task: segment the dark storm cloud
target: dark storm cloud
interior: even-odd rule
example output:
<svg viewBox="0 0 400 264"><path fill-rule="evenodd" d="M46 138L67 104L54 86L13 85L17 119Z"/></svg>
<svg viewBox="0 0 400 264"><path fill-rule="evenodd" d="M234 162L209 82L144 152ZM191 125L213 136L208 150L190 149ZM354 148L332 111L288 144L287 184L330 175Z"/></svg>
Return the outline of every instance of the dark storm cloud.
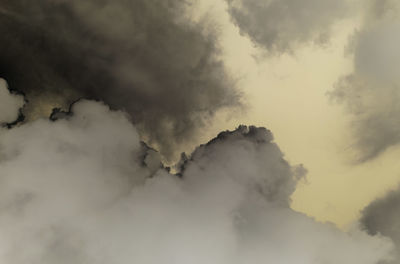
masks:
<svg viewBox="0 0 400 264"><path fill-rule="evenodd" d="M0 46L0 76L7 79L11 88L24 92L29 100L25 113L29 115L34 108L52 101L60 102L66 106L77 98L82 97L103 100L113 108L127 110L150 143L158 145L167 157L172 151L170 145L183 142L194 136L197 129L218 110L238 104L238 95L219 58L219 50L214 29L206 26L204 22L194 23L185 17L186 9L190 7L189 2L174 0L142 0L88 1L40 0L36 1L20 0L0 0L0 32L2 39Z"/></svg>
<svg viewBox="0 0 400 264"><path fill-rule="evenodd" d="M353 36L349 45L354 57L354 71L350 74L341 78L337 83L334 90L331 94L332 98L344 104L351 115L354 134L354 145L358 152L357 157L358 161L366 161L376 157L390 147L396 145L400 142L400 110L399 106L400 94L400 21L399 2L392 0L375 0L369 2L370 6L361 27Z"/></svg>
<svg viewBox="0 0 400 264"><path fill-rule="evenodd" d="M228 9L233 21L240 29L241 33L248 36L258 45L265 48L274 53L293 52L298 45L310 43L323 44L329 40L331 27L334 22L345 15L347 7L347 0L226 0L228 4Z"/></svg>
<svg viewBox="0 0 400 264"><path fill-rule="evenodd" d="M400 259L400 189L397 190L389 192L387 195L374 201L369 205L362 211L362 216L360 221L363 227L369 234L374 235L380 234L392 239L396 247L396 259L391 262L386 263L399 263Z"/></svg>

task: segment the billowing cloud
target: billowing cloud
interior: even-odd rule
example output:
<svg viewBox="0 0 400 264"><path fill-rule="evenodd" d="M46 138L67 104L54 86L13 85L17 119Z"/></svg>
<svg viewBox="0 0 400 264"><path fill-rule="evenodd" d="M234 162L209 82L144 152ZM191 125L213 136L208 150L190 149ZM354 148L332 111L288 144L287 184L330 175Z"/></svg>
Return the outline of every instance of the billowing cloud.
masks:
<svg viewBox="0 0 400 264"><path fill-rule="evenodd" d="M169 156L173 151L170 147L186 141L195 135L196 129L202 126L219 109L239 105L239 96L219 57L219 48L215 30L204 21L194 22L187 17L190 2L177 0L166 1L162 0L151 1L143 0L88 1L40 0L35 2L22 0L1 0L0 5L0 33L4 41L0 45L0 75L7 80L12 88L24 92L30 102L25 109L25 115L32 115L38 109L50 110L55 104L65 107L75 100L82 97L104 101L114 109L122 109L130 113L139 129L151 144L158 146L164 155Z"/></svg>
<svg viewBox="0 0 400 264"><path fill-rule="evenodd" d="M354 71L349 75L342 77L331 94L333 98L344 104L353 118L352 125L354 130L355 146L359 153L357 158L361 161L365 161L375 157L390 147L396 145L400 142L400 126L398 121L400 117L399 101L400 97L400 52L399 48L400 44L400 9L399 1L386 0L384 1L371 1L371 6L365 18L364 25L353 35L350 47L354 54Z"/></svg>
<svg viewBox="0 0 400 264"><path fill-rule="evenodd" d="M274 53L292 52L300 45L311 43L324 44L329 40L331 28L335 21L344 17L347 11L347 1L343 0L240 0L227 0L228 5L228 9L233 21L240 29L241 33L248 36L258 45L265 48Z"/></svg>
<svg viewBox="0 0 400 264"><path fill-rule="evenodd" d="M24 101L23 97L19 95L11 94L8 88L6 81L0 78L0 125L3 124L10 123L16 120L17 120L19 113L19 109L23 107Z"/></svg>
<svg viewBox="0 0 400 264"><path fill-rule="evenodd" d="M364 209L362 213L362 217L360 221L365 229L369 234L374 235L380 234L392 239L396 246L396 259L389 263L399 263L400 259L400 194L400 190L399 189L390 192L383 197L378 199L374 201Z"/></svg>
<svg viewBox="0 0 400 264"><path fill-rule="evenodd" d="M300 166L290 166L273 140L271 132L263 128L241 126L236 131L220 133L217 138L198 148L182 162L179 176L170 174L160 165L157 153L140 143L138 133L125 113L112 111L102 103L90 101L79 101L72 106L70 113L55 113L51 119L40 119L8 129L0 129L0 262L9 264L98 263L125 264L129 263L150 264L167 263L182 264L191 263L230 264L235 263L318 264L322 263L375 264L390 257L391 245L388 240L378 236L372 237L361 231L343 233L332 225L319 223L308 217L289 208L290 197L306 170Z"/></svg>

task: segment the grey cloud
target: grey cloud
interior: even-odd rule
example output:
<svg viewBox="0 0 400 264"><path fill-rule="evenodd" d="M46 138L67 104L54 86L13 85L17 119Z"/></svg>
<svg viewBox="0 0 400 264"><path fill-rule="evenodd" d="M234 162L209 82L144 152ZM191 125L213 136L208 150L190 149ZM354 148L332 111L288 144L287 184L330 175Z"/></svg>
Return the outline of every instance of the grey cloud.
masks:
<svg viewBox="0 0 400 264"><path fill-rule="evenodd" d="M24 100L23 96L10 93L6 81L0 78L0 125L10 123L16 120L17 120L19 113L19 109L21 109L22 108L24 104Z"/></svg>
<svg viewBox="0 0 400 264"><path fill-rule="evenodd" d="M214 174L221 175L225 177L237 177L239 181L246 180L243 184L258 192L267 200L277 202L288 207L290 203L290 196L294 191L298 180L304 177L307 171L302 165L291 167L284 158L278 146L273 141L273 135L268 129L254 127L240 126L234 131L229 131L221 132L217 137L206 144L199 147L192 153L191 158L186 161L182 166L183 174L204 174L203 178ZM235 163L231 162L237 156L241 158ZM261 149L253 149L255 145L262 145ZM269 167L269 171L264 169Z"/></svg>
<svg viewBox="0 0 400 264"><path fill-rule="evenodd" d="M344 17L347 11L347 1L343 0L257 0L227 0L228 5L228 9L233 21L240 29L241 33L248 36L258 45L267 49L271 52L276 53L293 52L300 45L311 43L322 44L326 43L329 39L332 25L339 19Z"/></svg>
<svg viewBox="0 0 400 264"><path fill-rule="evenodd" d="M360 220L364 229L370 234L373 235L381 234L387 237L391 238L396 246L396 259L387 263L399 263L400 259L400 194L400 190L397 189L374 201L365 208L362 212L362 216Z"/></svg>
<svg viewBox="0 0 400 264"><path fill-rule="evenodd" d="M235 263L318 264L323 263L374 264L390 258L391 245L388 240L378 236L371 237L358 229L345 234L332 225L319 223L308 217L289 208L290 197L305 171L301 166L291 166L273 140L272 133L263 128L241 126L235 131L221 133L217 138L198 148L182 162L181 177L170 174L163 168L157 169L157 154L141 144L136 130L125 113L111 110L102 103L82 100L73 105L70 114L58 116L52 120L42 118L10 129L0 128L0 262L11 264L90 263L141 264L171 263L178 264L191 263L230 264Z"/></svg>
<svg viewBox="0 0 400 264"><path fill-rule="evenodd" d="M0 45L0 76L7 79L11 88L24 92L29 102L24 111L29 120L34 110L52 102L64 107L81 97L104 101L114 109L123 109L131 115L138 128L150 143L160 148L163 154L169 157L173 151L171 147L187 141L194 137L198 128L202 126L220 109L239 105L239 96L219 57L219 48L215 30L203 21L196 23L189 20L185 14L191 2L175 0L167 0L147 1L143 0L89 1L40 0L35 2L23 0L0 0L0 33L3 40Z"/></svg>
<svg viewBox="0 0 400 264"><path fill-rule="evenodd" d="M352 124L355 140L354 145L358 152L358 160L365 161L374 158L391 146L397 145L400 141L400 127L399 123L400 111L398 104L400 97L400 53L399 49L400 43L399 33L400 29L399 5L398 1L384 0L386 1L371 1L372 5L365 17L364 25L354 35L352 39L352 47L354 55L354 72L346 76L342 77L331 94L332 98L344 104L352 117Z"/></svg>

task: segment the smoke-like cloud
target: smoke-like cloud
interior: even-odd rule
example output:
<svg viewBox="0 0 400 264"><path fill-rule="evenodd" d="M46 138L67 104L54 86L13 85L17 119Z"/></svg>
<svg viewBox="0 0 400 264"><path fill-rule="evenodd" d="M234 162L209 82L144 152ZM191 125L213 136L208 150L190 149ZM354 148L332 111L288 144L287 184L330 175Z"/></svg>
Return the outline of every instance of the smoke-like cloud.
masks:
<svg viewBox="0 0 400 264"><path fill-rule="evenodd" d="M234 23L240 28L241 33L248 36L258 45L267 49L271 52L276 53L293 52L299 45L303 45L309 43L324 44L329 40L331 28L335 21L344 17L347 11L347 1L343 0L240 0L226 0L228 4L228 10Z"/></svg>
<svg viewBox="0 0 400 264"><path fill-rule="evenodd" d="M370 6L363 25L353 36L350 47L354 55L354 72L341 78L331 95L336 100L344 104L353 118L353 124L355 141L354 145L359 152L358 159L364 161L374 158L391 146L397 145L400 141L400 126L398 121L400 117L399 101L400 97L400 45L400 3L395 0L375 0L370 2Z"/></svg>
<svg viewBox="0 0 400 264"><path fill-rule="evenodd" d="M290 166L273 140L271 132L263 128L241 126L235 131L222 133L212 141L196 149L194 153L182 161L179 175L171 175L161 165L157 153L142 144L135 128L123 112L112 111L102 103L90 101L79 101L73 105L69 113L54 112L51 119L40 119L8 129L0 128L0 262L9 264L98 263L128 264L189 263L231 264L235 263L318 264L322 263L375 264L390 257L391 245L388 240L378 236L372 237L361 231L345 233L328 224L322 224L289 208L290 197L306 170L300 166Z"/></svg>
<svg viewBox="0 0 400 264"><path fill-rule="evenodd" d="M360 221L363 227L369 234L374 235L380 234L392 239L396 247L396 258L392 261L387 263L398 264L400 260L400 193L400 189L397 189L388 193L385 196L374 201L363 210L361 219Z"/></svg>
<svg viewBox="0 0 400 264"><path fill-rule="evenodd" d="M23 107L24 101L23 96L19 95L12 94L8 89L7 84L5 80L0 78L0 125L10 123L14 121L18 118L19 113L19 109Z"/></svg>
<svg viewBox="0 0 400 264"><path fill-rule="evenodd" d="M11 88L25 93L29 102L24 111L26 115L38 114L37 109L50 109L55 105L64 107L81 97L104 101L114 109L122 109L130 113L139 129L151 144L158 146L164 155L169 156L173 151L171 147L188 140L195 135L196 129L202 126L217 111L225 107L238 106L240 99L234 84L226 74L223 63L220 59L216 30L207 24L205 20L195 23L187 17L191 2L176 0L128 0L101 1L95 0L84 1L76 0L39 0L34 2L25 0L0 0L0 34L3 40L0 44L0 76L7 79Z"/></svg>

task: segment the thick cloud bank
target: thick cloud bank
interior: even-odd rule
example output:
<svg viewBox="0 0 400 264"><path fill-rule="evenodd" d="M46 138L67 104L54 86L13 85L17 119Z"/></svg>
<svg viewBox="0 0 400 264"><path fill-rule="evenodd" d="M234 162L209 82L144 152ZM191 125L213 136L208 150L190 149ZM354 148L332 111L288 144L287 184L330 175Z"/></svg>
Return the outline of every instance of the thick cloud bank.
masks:
<svg viewBox="0 0 400 264"><path fill-rule="evenodd" d="M396 259L389 263L395 264L400 262L400 189L393 191L389 192L386 196L376 200L364 209L360 223L361 222L366 231L372 235L381 234L385 236L390 237L394 242L396 246Z"/></svg>
<svg viewBox="0 0 400 264"><path fill-rule="evenodd" d="M258 45L267 49L271 52L281 53L294 51L298 45L306 44L312 42L319 44L326 43L329 39L331 27L334 22L344 16L346 12L347 1L343 0L226 0L229 7L228 9L233 21L240 29L241 33L247 35Z"/></svg>
<svg viewBox="0 0 400 264"><path fill-rule="evenodd" d="M102 100L115 109L122 109L130 113L139 129L151 143L157 145L167 157L172 151L171 146L189 139L195 135L196 128L201 127L207 119L220 109L238 105L238 94L219 57L219 48L214 29L204 21L195 23L185 16L190 5L190 1L172 0L115 0L111 1L99 0L40 0L36 1L22 0L0 0L0 34L3 40L0 44L0 76L7 79L11 88L25 93L30 103L26 106L25 115L31 115L53 103L66 106L80 97Z"/></svg>
<svg viewBox="0 0 400 264"><path fill-rule="evenodd" d="M10 123L14 121L18 118L19 112L18 110L23 106L24 102L24 100L22 96L11 94L9 90L8 89L6 81L0 78L0 125L3 124Z"/></svg>
<svg viewBox="0 0 400 264"><path fill-rule="evenodd" d="M337 84L332 96L345 105L352 116L355 142L355 147L359 150L358 159L364 161L375 157L391 146L396 145L400 142L400 110L399 106L400 94L400 2L396 0L375 0L370 2L371 6L365 18L363 26L353 36L351 45L354 53L354 72L342 78Z"/></svg>
<svg viewBox="0 0 400 264"><path fill-rule="evenodd" d="M250 263L301 264L339 263L344 264L373 264L388 258L391 247L389 241L378 236L372 237L361 231L344 233L330 225L319 223L289 208L290 198L298 180L305 176L302 166L290 166L273 140L272 134L267 129L241 126L234 132L223 132L215 139L200 147L189 157L182 161L180 175L171 175L161 165L155 152L140 143L138 133L123 112L110 111L104 104L91 101L81 101L74 104L69 114L55 113L51 119L41 119L9 129L0 128L0 262L9 264L100 263L126 264L130 263L147 264L205 264L246 264Z"/></svg>

